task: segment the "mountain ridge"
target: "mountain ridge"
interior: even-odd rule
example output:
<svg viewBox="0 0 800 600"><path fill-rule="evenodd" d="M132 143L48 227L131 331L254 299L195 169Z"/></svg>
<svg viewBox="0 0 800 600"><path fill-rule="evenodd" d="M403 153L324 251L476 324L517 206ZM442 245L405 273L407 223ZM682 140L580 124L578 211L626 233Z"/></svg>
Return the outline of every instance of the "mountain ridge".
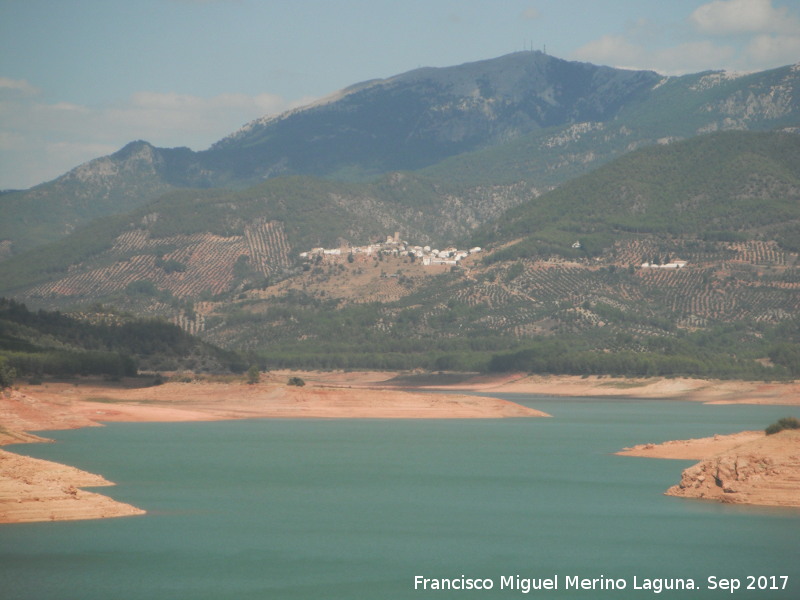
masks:
<svg viewBox="0 0 800 600"><path fill-rule="evenodd" d="M800 65L746 75L711 72L668 78L649 71L630 71L566 61L537 52L523 52L451 67L417 69L387 78L359 83L304 107L254 121L199 153L185 148L159 149L145 142L132 142L114 154L80 165L63 176L33 188L0 194L0 260L64 235L93 218L130 210L175 189L221 187L239 189L275 175L313 175L342 180L367 180L394 171L424 167L451 177L460 160L463 179L471 183L512 185L524 181L542 192L635 148L725 128L758 129L797 126L800 97ZM481 165L486 152L500 156L489 169Z"/></svg>
<svg viewBox="0 0 800 600"><path fill-rule="evenodd" d="M265 117L246 124L242 129L249 133L259 128L298 114L328 107L333 103L358 94L390 90L404 86L416 86L433 83L449 96L476 102L478 109L492 117L491 112L497 109L493 105L517 105L533 97L541 97L544 101L541 105L557 106L556 95L565 93L559 87L569 88L561 83L553 83L546 76L548 71L556 70L556 64L561 70L586 71L590 80L624 79L624 95L637 93L637 79L645 77L653 82L661 78L653 71L630 71L597 66L575 61L565 61L537 52L519 52L497 58L467 63L450 67L423 67L387 78L363 82L346 88L305 107L300 107L273 117ZM241 130L219 141L211 148L222 148L235 139L240 141L244 132ZM569 90L581 99L585 98L589 86L585 76L580 81L581 93ZM441 105L432 107L439 112L450 107ZM607 98L611 95L607 88L602 95ZM469 111L472 107L463 105L458 108ZM544 127L551 123L545 122L537 124ZM539 115L543 112L539 105Z"/></svg>

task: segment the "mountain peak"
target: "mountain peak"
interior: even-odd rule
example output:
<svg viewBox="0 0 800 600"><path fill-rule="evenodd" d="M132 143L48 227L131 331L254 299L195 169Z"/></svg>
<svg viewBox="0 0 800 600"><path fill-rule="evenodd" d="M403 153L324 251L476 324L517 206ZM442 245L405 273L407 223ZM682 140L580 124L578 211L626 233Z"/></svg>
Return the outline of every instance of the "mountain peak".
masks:
<svg viewBox="0 0 800 600"><path fill-rule="evenodd" d="M208 152L226 155L240 177L257 178L283 172L302 172L332 176L357 164L366 174L424 167L457 153L472 150L546 127L589 121L610 120L629 100L647 93L662 77L654 72L621 70L559 59L537 51L527 51L450 67L424 67L384 79L371 80L345 88L310 105L253 121L213 146Z"/></svg>
<svg viewBox="0 0 800 600"><path fill-rule="evenodd" d="M124 160L134 158L152 157L157 148L145 140L137 140L128 143L122 148L113 154L111 156L117 159Z"/></svg>
<svg viewBox="0 0 800 600"><path fill-rule="evenodd" d="M279 175L315 175L337 180L362 181L390 171L415 170L443 163L434 170L463 183L531 183L543 190L635 148L727 129L776 129L796 126L800 93L800 64L748 75L712 72L675 77L564 60L538 51L526 51L450 67L426 67L349 86L309 105L252 122L205 151L194 152L187 148L157 148L142 139L128 144L114 154L85 163L61 177L28 191L4 193L0 198L5 213L17 216L0 221L0 239L13 241L15 252L64 234L64 222L77 226L90 218L138 206L171 189L244 186Z"/></svg>
<svg viewBox="0 0 800 600"><path fill-rule="evenodd" d="M597 66L592 64L566 60L538 51L520 51L494 58L443 67L421 67L393 76L365 81L346 87L306 105L256 119L214 144L212 150L224 149L248 138L263 128L305 113L327 109L336 110L339 104L358 94L376 94L380 90L385 91L401 89L404 94L421 85L428 89L433 86L450 97L450 103L479 98L496 103L518 103L533 95L543 95L547 104L555 104L554 94L571 87L571 83L559 80L565 75L570 78L592 76L602 80L615 77L628 82L637 79L652 79L654 84L664 78L652 71L639 71Z"/></svg>

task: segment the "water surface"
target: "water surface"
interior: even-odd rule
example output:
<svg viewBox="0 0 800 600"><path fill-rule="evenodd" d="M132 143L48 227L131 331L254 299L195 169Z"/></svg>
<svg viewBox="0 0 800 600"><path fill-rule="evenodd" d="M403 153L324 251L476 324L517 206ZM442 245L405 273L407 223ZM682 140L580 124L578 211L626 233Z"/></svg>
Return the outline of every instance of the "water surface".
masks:
<svg viewBox="0 0 800 600"><path fill-rule="evenodd" d="M455 420L257 420L208 423L123 424L48 434L58 443L14 446L16 452L67 463L105 476L119 485L99 491L149 511L144 517L0 526L0 597L12 599L303 599L492 598L525 596L521 590L500 589L502 577L559 578L559 591L532 591L527 595L543 598L644 598L653 592L633 589L633 578L691 578L705 589L708 576L737 579L747 586L747 576L790 576L786 590L736 591L734 598L800 598L800 510L739 507L662 496L691 462L613 456L622 446L761 428L788 413L784 406L711 406L671 401L564 399L508 396L554 415L553 419ZM443 592L413 590L415 575L431 578L488 578L494 585L493 591ZM620 578L628 585L624 591L563 589L566 576ZM723 598L731 592L663 591L659 598Z"/></svg>

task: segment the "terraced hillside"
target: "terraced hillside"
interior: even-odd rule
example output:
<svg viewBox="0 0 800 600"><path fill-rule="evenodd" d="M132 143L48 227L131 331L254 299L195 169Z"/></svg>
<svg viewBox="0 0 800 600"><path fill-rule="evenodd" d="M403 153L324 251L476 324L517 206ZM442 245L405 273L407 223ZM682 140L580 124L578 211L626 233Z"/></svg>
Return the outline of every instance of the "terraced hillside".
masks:
<svg viewBox="0 0 800 600"><path fill-rule="evenodd" d="M688 327L717 322L755 321L776 323L800 315L800 264L797 253L782 250L773 242L705 243L703 251L692 251L678 240L660 240L651 238L646 241L636 240L614 246L617 253L578 262L526 259L486 272L493 275L495 293L467 285L464 300L469 305L480 304L479 299L488 294L494 306L509 305L512 299L526 301L530 308L543 307L564 326L571 324L575 327L606 325L629 314L634 319L662 319ZM651 256L655 247L686 260L686 267L641 267L642 260L625 260L638 256ZM651 252L639 253L645 244ZM598 313L592 310L597 306L602 307Z"/></svg>
<svg viewBox="0 0 800 600"><path fill-rule="evenodd" d="M414 364L411 353L429 353L418 361L430 366L480 368L487 354L556 339L582 351L607 353L654 352L669 356L677 347L697 353L714 352L729 356L728 373L750 367L735 364L734 355L764 359L778 340L796 345L800 308L800 237L800 139L792 135L730 133L638 152L513 210L480 235L494 246L483 258L466 260L457 269L426 280L414 277L425 267L409 264L394 266L393 293L382 297L366 295L374 304L355 308L364 295L347 293L349 265L325 265L292 281L292 304L273 294L268 301L253 293L234 305L218 304L205 335L222 343L247 347L280 346L305 360L347 365L332 358L330 339L348 340L337 347L341 358L345 345L355 364L390 354L401 364ZM338 284L324 288L314 281L324 275L323 266ZM371 265L377 278L378 261Z"/></svg>
<svg viewBox="0 0 800 600"><path fill-rule="evenodd" d="M276 179L242 192L182 192L168 196L132 214L71 236L48 250L0 262L0 275L15 283L14 296L38 307L69 309L100 302L143 315L160 315L225 348L247 351L267 365L339 367L470 369L503 368L543 369L587 373L601 372L786 376L800 370L800 181L800 135L730 132L634 152L590 174L513 208L460 247L484 246L485 250L451 265L432 265L391 251L359 254L317 252L302 260L300 252L315 247L341 248L391 236L403 212L424 220L423 204L437 205L437 218L447 218L446 195L466 206L466 199L409 174L390 176L370 186L324 182L308 178ZM558 363L531 362L530 350ZM387 213L375 207L393 206Z"/></svg>
<svg viewBox="0 0 800 600"><path fill-rule="evenodd" d="M646 238L616 245L614 254L578 260L532 258L500 263L469 258L454 270L427 271L428 267L396 259L350 264L344 257L330 258L307 273L267 289L246 291L236 302L209 302L204 305L206 324L202 336L225 347L245 349L261 354L267 364L343 368L361 366L454 369L485 369L490 357L548 341L584 353L616 355L633 352L643 357L690 353L705 362L718 355L728 357L725 375L778 376L779 371L759 371L780 343L798 339L797 316L800 312L800 256L765 242L713 242L695 255L686 254L685 268L631 266L624 260L643 246L658 246L658 239ZM693 365L662 371L701 375L707 365ZM631 373L661 373L657 370L635 371Z"/></svg>
<svg viewBox="0 0 800 600"><path fill-rule="evenodd" d="M111 264L85 269L75 269L64 277L31 288L27 295L33 299L68 297L75 302L86 298L101 297L128 290L156 290L180 299L229 292L235 280L248 273L257 273L266 277L289 266L289 247L281 222L256 222L245 225L244 235L225 236L203 233L152 238L147 229L136 229L124 232L115 239L112 247L98 258L97 262Z"/></svg>

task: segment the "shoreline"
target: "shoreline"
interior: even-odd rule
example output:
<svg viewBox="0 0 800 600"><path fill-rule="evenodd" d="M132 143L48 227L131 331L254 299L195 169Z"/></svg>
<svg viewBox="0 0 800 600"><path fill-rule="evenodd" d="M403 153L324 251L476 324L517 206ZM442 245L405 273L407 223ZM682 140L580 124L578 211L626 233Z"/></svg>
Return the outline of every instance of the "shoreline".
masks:
<svg viewBox="0 0 800 600"><path fill-rule="evenodd" d="M262 376L262 382L250 385L237 381L201 381L147 386L105 382L89 379L70 382L56 382L0 393L0 445L51 441L30 432L100 426L105 422L161 422L206 421L257 418L352 418L393 419L524 418L550 416L510 401L471 393L582 397L675 399L719 404L738 403L800 405L800 382L778 383L651 378L647 379L565 376L532 376L521 374L486 375L451 373L277 371ZM114 484L101 477L60 464L27 457L0 449L0 523L103 518L144 514L143 510L79 488ZM301 376L308 384L302 388L284 385L290 376ZM674 451L679 441L663 444ZM657 455L648 448L646 456Z"/></svg>
<svg viewBox="0 0 800 600"><path fill-rule="evenodd" d="M419 391L470 392L576 397L635 398L669 399L717 404L768 404L800 406L800 381L774 382L731 380L714 380L690 378L643 377L629 378L605 376L531 375L520 373L487 374L465 373L427 373L419 372L403 373L372 371L304 371L299 373L304 379L331 387L375 389L413 389ZM298 374L290 371L279 371L275 373Z"/></svg>
<svg viewBox="0 0 800 600"><path fill-rule="evenodd" d="M101 476L59 463L20 455L0 449L0 523L22 523L133 516L144 514L146 511L95 492L85 491L84 487L110 486L115 485Z"/></svg>
<svg viewBox="0 0 800 600"><path fill-rule="evenodd" d="M659 444L643 444L621 450L616 455L660 459L700 460L696 464L684 470L679 483L667 489L665 495L745 505L800 508L800 430L786 430L767 436L764 431L745 431L734 434L695 439L670 441Z"/></svg>
<svg viewBox="0 0 800 600"><path fill-rule="evenodd" d="M24 386L18 390L0 393L0 445L51 441L29 432L99 426L106 422L172 422L211 421L256 418L381 419L480 419L549 417L544 413L506 400L457 393L445 394L374 389L354 389L314 385L294 387L279 383L273 375L267 382L252 385L236 382L167 383L150 387L129 387L98 382L50 383L39 386ZM79 488L114 485L102 477L65 465L24 456L0 449L0 524L45 521L106 518L146 514L143 510Z"/></svg>

